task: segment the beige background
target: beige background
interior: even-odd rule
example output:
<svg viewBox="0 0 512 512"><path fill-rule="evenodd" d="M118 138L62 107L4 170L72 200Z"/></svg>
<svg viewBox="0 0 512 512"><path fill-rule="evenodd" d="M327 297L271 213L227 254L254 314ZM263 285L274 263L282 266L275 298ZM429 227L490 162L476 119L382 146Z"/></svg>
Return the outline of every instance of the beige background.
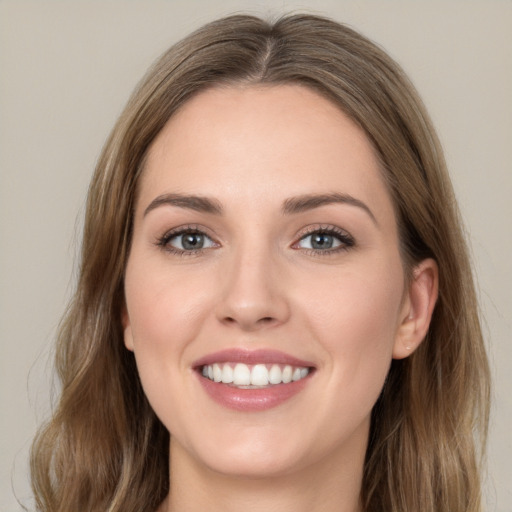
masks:
<svg viewBox="0 0 512 512"><path fill-rule="evenodd" d="M0 399L0 511L21 511L13 493L30 508L31 504L26 462L29 444L37 425L49 410L51 367L49 360L55 329L73 284L72 271L88 181L103 142L132 89L149 64L173 42L213 17L238 11L272 14L293 10L320 12L353 25L381 44L405 67L423 96L441 136L473 249L495 382L486 498L489 511L512 512L512 274L511 270L512 238L512 4L511 0L431 1L426 0L320 1L314 2L217 0L157 1L0 1Z"/></svg>

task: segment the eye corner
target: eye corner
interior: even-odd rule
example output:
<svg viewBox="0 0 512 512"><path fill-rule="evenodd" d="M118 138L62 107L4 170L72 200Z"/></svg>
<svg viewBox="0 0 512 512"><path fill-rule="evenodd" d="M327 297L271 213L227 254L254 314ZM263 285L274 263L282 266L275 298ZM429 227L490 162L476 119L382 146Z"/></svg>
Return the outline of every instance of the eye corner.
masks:
<svg viewBox="0 0 512 512"><path fill-rule="evenodd" d="M305 251L312 255L333 255L350 249L355 246L355 238L345 230L333 225L323 225L317 225L309 226L297 235L297 240L291 246L292 249ZM310 238L309 246L302 246L301 243ZM310 239L315 236L318 237L316 241Z"/></svg>
<svg viewBox="0 0 512 512"><path fill-rule="evenodd" d="M165 252L181 256L191 256L198 255L206 251L220 247L219 242L214 239L214 237L209 234L205 228L194 225L187 225L168 230L162 235L157 237L154 243L158 248ZM188 235L189 239L185 239ZM176 243L172 243L175 239Z"/></svg>

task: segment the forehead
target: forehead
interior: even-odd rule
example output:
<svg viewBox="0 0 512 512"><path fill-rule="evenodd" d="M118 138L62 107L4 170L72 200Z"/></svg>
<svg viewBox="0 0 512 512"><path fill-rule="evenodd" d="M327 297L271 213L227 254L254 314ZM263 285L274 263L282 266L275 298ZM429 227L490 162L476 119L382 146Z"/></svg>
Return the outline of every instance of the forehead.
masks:
<svg viewBox="0 0 512 512"><path fill-rule="evenodd" d="M235 198L248 204L252 201L310 193L340 192L354 195L365 201L391 204L374 149L363 131L333 103L314 91L299 85L214 87L199 94L186 103L168 122L151 146L139 188L141 201L151 201L158 193L180 192L215 196L221 201Z"/></svg>

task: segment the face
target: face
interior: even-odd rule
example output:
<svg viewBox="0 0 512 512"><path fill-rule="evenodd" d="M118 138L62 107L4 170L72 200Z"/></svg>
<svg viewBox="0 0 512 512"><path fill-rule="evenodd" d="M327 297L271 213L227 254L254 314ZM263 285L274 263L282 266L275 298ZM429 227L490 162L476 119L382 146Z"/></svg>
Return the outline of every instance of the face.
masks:
<svg viewBox="0 0 512 512"><path fill-rule="evenodd" d="M372 148L364 133L330 102L304 87L292 86L212 88L190 100L167 124L151 147L139 188L134 221L133 239L125 279L126 310L123 319L126 348L134 351L143 387L154 410L171 434L171 457L184 458L223 474L273 475L302 470L330 461L362 459L366 448L370 414L382 388L391 360L398 350L411 303L405 286L394 209Z"/></svg>

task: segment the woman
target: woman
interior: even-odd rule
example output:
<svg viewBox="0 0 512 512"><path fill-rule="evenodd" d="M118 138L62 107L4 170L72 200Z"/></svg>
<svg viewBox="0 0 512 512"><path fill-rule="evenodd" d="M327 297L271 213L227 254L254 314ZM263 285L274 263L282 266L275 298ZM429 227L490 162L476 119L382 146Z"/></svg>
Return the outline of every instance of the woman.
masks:
<svg viewBox="0 0 512 512"><path fill-rule="evenodd" d="M455 201L437 138L417 94L397 65L379 48L349 28L316 16L296 15L270 24L250 16L234 16L209 24L169 50L149 72L128 103L103 151L89 192L78 288L60 332L56 362L63 389L58 409L33 446L33 483L40 510L218 510L475 511L480 511L479 469L488 416L488 373L470 268Z"/></svg>

